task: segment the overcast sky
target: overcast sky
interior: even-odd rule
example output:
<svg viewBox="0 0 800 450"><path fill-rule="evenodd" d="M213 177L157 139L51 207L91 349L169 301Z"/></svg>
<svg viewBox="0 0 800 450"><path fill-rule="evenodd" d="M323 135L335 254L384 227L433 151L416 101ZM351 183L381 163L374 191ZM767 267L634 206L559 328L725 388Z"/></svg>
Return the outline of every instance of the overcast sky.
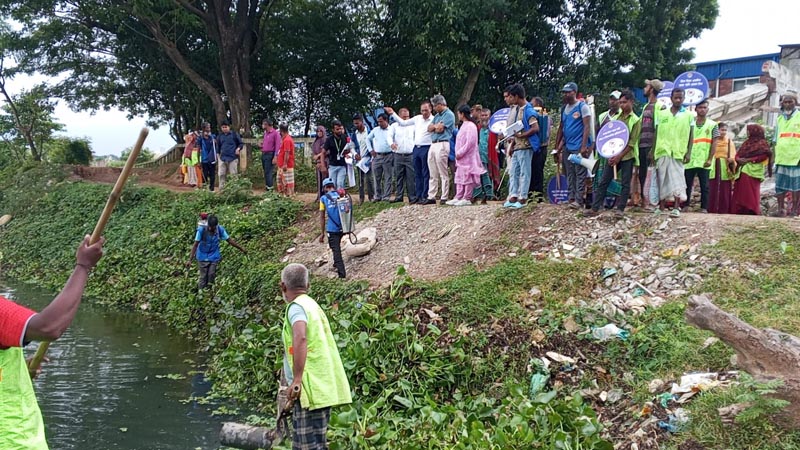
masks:
<svg viewBox="0 0 800 450"><path fill-rule="evenodd" d="M701 37L687 43L685 47L694 47L696 52L695 62L699 62L779 52L779 44L800 44L800 0L759 0L755 3L747 3L740 0L719 0L720 14L713 30L706 30ZM92 148L96 155L118 154L124 149L133 145L146 119L140 118L128 121L126 114L118 110L100 111L93 115L85 112L76 113L60 103L56 111L56 118L66 126L66 135L77 137L88 137L92 142ZM174 144L165 126L149 133L145 146L157 154L164 152ZM12 93L24 86L29 87L32 80L20 78L9 83Z"/></svg>

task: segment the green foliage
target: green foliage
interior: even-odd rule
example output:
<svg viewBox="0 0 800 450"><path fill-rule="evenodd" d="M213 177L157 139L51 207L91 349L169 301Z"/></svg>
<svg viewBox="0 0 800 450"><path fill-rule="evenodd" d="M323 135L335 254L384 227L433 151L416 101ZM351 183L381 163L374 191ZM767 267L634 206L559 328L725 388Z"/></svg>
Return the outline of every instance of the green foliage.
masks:
<svg viewBox="0 0 800 450"><path fill-rule="evenodd" d="M7 96L0 115L0 134L5 142L11 143L18 159L23 160L29 152L33 160L41 161L45 154L45 145L51 141L55 132L63 130L63 125L57 122L53 116L56 103L51 97L47 86L39 84L28 90L22 90L19 94L12 96ZM5 93L5 80L1 79L2 89ZM4 77L2 66L0 66L0 78Z"/></svg>
<svg viewBox="0 0 800 450"><path fill-rule="evenodd" d="M56 164L83 165L88 166L93 159L90 143L88 139L77 139L64 137L60 137L53 140L48 146L47 152L49 161Z"/></svg>
<svg viewBox="0 0 800 450"><path fill-rule="evenodd" d="M136 164L147 162L153 160L155 156L154 152L147 148L142 148L136 160ZM122 151L120 155L120 162L123 166L127 160L133 149L132 147L128 147Z"/></svg>
<svg viewBox="0 0 800 450"><path fill-rule="evenodd" d="M783 380L773 380L762 382L757 381L751 376L745 373L742 377L741 382L746 391L737 398L737 402L750 404L750 406L740 413L735 419L737 424L756 424L777 413L790 404L788 401L779 399L772 397L783 384Z"/></svg>
<svg viewBox="0 0 800 450"><path fill-rule="evenodd" d="M219 2L156 2L140 0L110 3L99 0L85 0L77 4L49 0L0 1L3 13L21 27L1 36L5 48L18 60L18 71L37 72L61 79L54 93L81 110L117 106L133 115L151 116L151 124L168 122L175 141L204 118L216 122L226 118L228 106L235 128L251 129L250 112L284 118L306 135L316 123L328 123L331 118L345 119L380 102L414 107L434 93L443 93L452 103L477 102L494 107L500 105L500 90L509 83L523 81L531 94L539 94L551 103L558 101L558 87L568 78L577 80L585 93L640 84L643 78L672 79L691 60L692 50L683 48L685 42L713 26L718 13L717 0L608 0L527 2L520 0L388 0L349 3L332 0L287 0L272 9L269 2Z"/></svg>
<svg viewBox="0 0 800 450"><path fill-rule="evenodd" d="M686 432L707 448L716 450L735 449L783 450L800 448L800 432L783 429L775 419L775 414L780 412L788 403L770 396L782 384L779 380L764 382L756 381L746 373L740 373L740 383L724 390L717 389L704 394L689 404L691 421ZM722 423L717 408L749 402L748 407L737 415L732 425Z"/></svg>

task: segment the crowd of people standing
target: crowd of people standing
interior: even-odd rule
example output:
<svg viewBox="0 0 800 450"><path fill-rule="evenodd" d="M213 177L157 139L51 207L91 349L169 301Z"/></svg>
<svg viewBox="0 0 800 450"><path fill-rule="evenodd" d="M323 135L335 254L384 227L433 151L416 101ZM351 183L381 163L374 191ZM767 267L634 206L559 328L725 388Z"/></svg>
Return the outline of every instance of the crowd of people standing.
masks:
<svg viewBox="0 0 800 450"><path fill-rule="evenodd" d="M760 125L747 125L748 138L737 151L726 124L710 119L707 99L692 107L684 106L685 92L681 89L673 89L667 106L656 101L665 83L655 79L645 81L643 91L648 101L638 110L632 90L610 92L607 109L595 118L589 105L579 96L577 83L569 82L563 87L552 156L566 178L565 203L573 209L588 209L586 215L593 216L612 208L619 217L629 207L677 216L690 209L695 182L700 186L700 213L760 214L760 184L775 166L779 210L776 215L798 215L800 203L800 116L797 112L797 94L784 94L772 151ZM508 181L504 208L520 209L531 200L544 201L544 172L550 140L551 123L540 97L527 98L523 85L513 83L502 91L508 108L507 124L519 122L522 127L511 137L489 131L490 110L479 105L462 105L454 114L442 95L421 102L418 115L411 117L408 108L395 109L387 105L377 117L377 126L369 131L361 114L353 116L353 131L348 134L342 121L333 121L333 134L327 135L325 127L318 127L313 149L319 192L323 191L322 181L330 177L336 190L357 186L359 200L402 202L406 196L410 204L465 206L494 199L504 179ZM598 154L595 144L598 131L610 121L621 121L628 129L629 140L621 153L607 159ZM596 159L597 164L591 171L583 159ZM787 193L791 193L792 205L785 206ZM451 196L451 180L456 191Z"/></svg>

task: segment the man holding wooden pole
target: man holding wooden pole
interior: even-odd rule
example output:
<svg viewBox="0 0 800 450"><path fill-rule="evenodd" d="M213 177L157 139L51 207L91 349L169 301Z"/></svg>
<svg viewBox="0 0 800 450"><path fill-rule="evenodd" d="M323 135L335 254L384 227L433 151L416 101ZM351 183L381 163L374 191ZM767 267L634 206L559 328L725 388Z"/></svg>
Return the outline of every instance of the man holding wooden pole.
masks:
<svg viewBox="0 0 800 450"><path fill-rule="evenodd" d="M89 273L102 256L103 237L90 246L90 236L87 235L77 250L76 264L70 277L62 290L48 306L38 313L15 303L0 296L0 449L9 449L48 450L42 418L36 399L31 380L37 373L38 367L32 366L30 373L25 361L22 347L32 341L54 341L61 337L74 318L80 304Z"/></svg>

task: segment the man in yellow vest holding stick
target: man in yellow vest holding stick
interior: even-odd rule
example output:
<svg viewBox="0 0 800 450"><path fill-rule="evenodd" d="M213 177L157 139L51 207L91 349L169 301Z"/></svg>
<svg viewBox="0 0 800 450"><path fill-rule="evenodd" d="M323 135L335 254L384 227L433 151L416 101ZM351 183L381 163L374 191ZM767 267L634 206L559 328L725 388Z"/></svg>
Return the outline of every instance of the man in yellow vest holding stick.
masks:
<svg viewBox="0 0 800 450"><path fill-rule="evenodd" d="M289 399L295 400L293 412L293 450L321 450L328 449L326 435L332 407L352 403L349 383L326 315L317 303L307 295L309 288L309 276L307 268L300 264L289 264L282 270L280 286L284 300L287 304L283 327L282 338L285 352L284 361L284 374L289 385Z"/></svg>
<svg viewBox="0 0 800 450"><path fill-rule="evenodd" d="M775 136L776 191L779 209L778 215L797 216L800 212L800 114L797 110L797 93L790 92L783 95L782 100L782 110L778 117ZM792 194L792 203L786 212L785 205L785 199L788 192Z"/></svg>
<svg viewBox="0 0 800 450"><path fill-rule="evenodd" d="M83 293L90 271L102 256L103 238L91 246L87 235L77 251L75 268L62 290L49 305L37 313L0 296L0 450L48 450L42 418L30 378L37 373L30 373L24 358L22 347L32 341L52 341L58 339L70 325L80 305Z"/></svg>

